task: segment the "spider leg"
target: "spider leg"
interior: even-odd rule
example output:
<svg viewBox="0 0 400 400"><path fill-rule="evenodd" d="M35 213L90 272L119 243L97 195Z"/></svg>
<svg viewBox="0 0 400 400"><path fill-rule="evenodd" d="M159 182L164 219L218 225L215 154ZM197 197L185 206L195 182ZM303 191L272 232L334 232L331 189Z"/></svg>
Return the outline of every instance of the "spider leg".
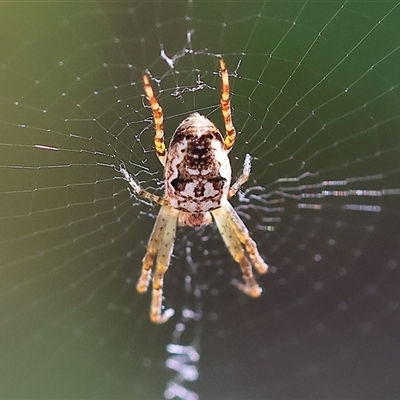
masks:
<svg viewBox="0 0 400 400"><path fill-rule="evenodd" d="M127 170L124 164L122 163L121 162L119 171L123 175L124 179L128 182L137 195L158 204L162 206L167 205L169 205L169 201L165 199L151 193L142 188L140 184Z"/></svg>
<svg viewBox="0 0 400 400"><path fill-rule="evenodd" d="M237 283L238 288L246 294L252 297L257 297L261 295L262 291L261 287L258 285L253 275L252 266L243 249L241 237L247 235L247 239L246 243L252 242L254 247L244 246L254 264L254 249L266 269L261 269L263 273L267 271L267 266L261 259L259 255L254 241L252 241L246 228L243 223L239 224L234 221L235 217L240 220L232 206L228 202L229 206L223 206L211 212L214 218L220 233L227 247L234 259L240 266L245 284L241 283ZM255 264L256 268L260 271L260 265Z"/></svg>
<svg viewBox="0 0 400 400"><path fill-rule="evenodd" d="M231 204L228 201L224 207L226 211L227 216L233 230L242 244L243 244L247 252L255 267L260 274L263 274L267 272L269 267L264 261L260 255L258 251L257 246L255 242L251 237L248 230L243 222L240 218Z"/></svg>
<svg viewBox="0 0 400 400"><path fill-rule="evenodd" d="M163 112L162 108L157 101L150 83L148 75L144 74L143 77L144 89L147 97L151 106L153 115L156 133L154 139L155 150L158 157L162 165L165 166L167 153L166 148L164 141L163 120Z"/></svg>
<svg viewBox="0 0 400 400"><path fill-rule="evenodd" d="M222 89L221 100L220 102L225 125L226 136L224 140L225 149L228 151L232 148L235 142L236 138L236 132L232 122L231 108L230 103L230 97L229 80L228 73L225 62L221 57L219 60L222 82Z"/></svg>
<svg viewBox="0 0 400 400"><path fill-rule="evenodd" d="M166 322L175 312L171 309L167 309L162 314L162 304L163 294L164 276L169 266L174 244L176 230L177 220L179 212L170 206L165 206L161 208L157 221L160 220L160 225L154 227L154 234L156 229L160 231L157 244L158 252L155 270L152 285L152 299L150 313L150 318L152 322L159 324ZM142 268L145 268L144 263Z"/></svg>
<svg viewBox="0 0 400 400"><path fill-rule="evenodd" d="M243 170L241 175L240 175L236 181L230 188L228 194L228 199L235 195L241 187L248 179L250 175L251 167L251 156L248 154L246 154L243 166Z"/></svg>
<svg viewBox="0 0 400 400"><path fill-rule="evenodd" d="M160 247L165 229L165 225L168 214L169 208L168 206L163 206L160 210L155 223L147 245L147 251L142 261L142 269L141 274L136 287L139 293L143 293L147 291L151 275L151 269L154 263L155 258Z"/></svg>

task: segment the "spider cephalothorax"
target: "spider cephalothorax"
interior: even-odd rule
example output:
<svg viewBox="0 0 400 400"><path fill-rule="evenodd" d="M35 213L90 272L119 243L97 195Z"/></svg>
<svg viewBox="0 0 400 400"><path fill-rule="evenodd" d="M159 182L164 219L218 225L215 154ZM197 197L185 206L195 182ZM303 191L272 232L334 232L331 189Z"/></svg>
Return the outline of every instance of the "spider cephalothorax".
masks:
<svg viewBox="0 0 400 400"><path fill-rule="evenodd" d="M262 292L253 275L252 265L261 273L267 273L268 265L262 260L255 243L251 238L249 232L228 200L237 193L242 184L246 182L250 173L250 155L246 156L242 174L231 187L231 169L228 154L235 142L236 133L231 116L228 74L224 61L220 59L222 86L221 108L224 118L226 135L225 139L211 121L198 113L191 114L178 126L172 138L168 151L164 143L163 120L163 111L155 97L147 75L143 76L145 91L153 112L156 133L154 141L156 153L165 170L165 193L162 198L145 191L121 164L120 171L137 194L161 205L148 245L147 252L143 259L142 272L137 285L137 290L141 293L147 291L151 275L151 269L156 259L156 266L153 278L153 291L150 318L154 323L163 323L174 313L171 309L162 313L162 299L163 279L169 265L175 239L176 225L188 225L194 227L211 223L213 217L227 248L241 268L245 283L237 283L238 288L249 296L258 297Z"/></svg>

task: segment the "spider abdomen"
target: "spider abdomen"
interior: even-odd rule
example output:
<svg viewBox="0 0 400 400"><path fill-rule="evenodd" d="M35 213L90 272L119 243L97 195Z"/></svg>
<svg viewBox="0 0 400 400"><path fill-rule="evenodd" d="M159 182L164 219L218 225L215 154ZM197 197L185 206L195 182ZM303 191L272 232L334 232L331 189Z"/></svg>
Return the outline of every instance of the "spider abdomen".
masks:
<svg viewBox="0 0 400 400"><path fill-rule="evenodd" d="M204 213L220 207L226 202L231 180L231 169L228 157L228 153L225 149L221 133L209 119L197 113L193 113L179 125L174 134L168 151L165 172L166 197L169 199L171 206L177 209L191 213Z"/></svg>

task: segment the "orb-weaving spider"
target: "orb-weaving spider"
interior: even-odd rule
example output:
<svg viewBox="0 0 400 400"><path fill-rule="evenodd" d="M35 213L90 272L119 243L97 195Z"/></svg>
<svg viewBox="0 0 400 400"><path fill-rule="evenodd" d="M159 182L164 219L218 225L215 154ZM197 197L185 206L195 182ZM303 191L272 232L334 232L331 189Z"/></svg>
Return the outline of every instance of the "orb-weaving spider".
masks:
<svg viewBox="0 0 400 400"><path fill-rule="evenodd" d="M144 89L151 106L154 119L155 131L154 143L157 156L164 167L165 183L165 193L162 198L143 189L135 178L121 164L120 171L137 195L161 205L142 263L142 271L137 284L137 292L142 293L148 289L153 264L156 258L156 266L152 282L152 299L150 313L150 319L155 323L165 323L174 313L170 308L162 313L162 305L164 276L169 266L173 248L177 223L181 226L186 225L194 227L210 224L213 217L226 246L236 262L240 265L244 282L237 284L238 288L249 296L258 297L263 292L253 276L252 265L262 274L267 272L268 266L261 257L256 246L244 224L228 200L232 197L249 178L251 157L246 155L242 174L231 187L231 167L228 155L235 142L236 132L232 122L228 73L223 59L219 59L222 82L221 107L225 125L226 135L224 139L212 121L198 113L190 114L178 127L172 137L168 152L164 143L163 112L154 95L148 75L143 75Z"/></svg>

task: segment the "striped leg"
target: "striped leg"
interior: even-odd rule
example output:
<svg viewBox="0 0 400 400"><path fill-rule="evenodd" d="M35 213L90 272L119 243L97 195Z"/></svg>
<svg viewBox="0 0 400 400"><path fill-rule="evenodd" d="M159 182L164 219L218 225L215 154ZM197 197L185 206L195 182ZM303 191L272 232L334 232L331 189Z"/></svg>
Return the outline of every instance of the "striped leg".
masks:
<svg viewBox="0 0 400 400"><path fill-rule="evenodd" d="M150 83L148 75L144 74L143 77L144 89L152 109L155 127L156 133L154 139L155 150L158 157L162 165L164 166L166 161L166 147L164 142L163 119L163 112L162 108L157 101Z"/></svg>
<svg viewBox="0 0 400 400"><path fill-rule="evenodd" d="M229 222L232 230L238 238L240 242L244 245L245 249L251 260L254 266L260 274L265 274L268 270L268 266L261 257L258 251L255 241L251 238L248 230L240 218L231 204L229 202L223 207L226 214L226 218Z"/></svg>
<svg viewBox="0 0 400 400"><path fill-rule="evenodd" d="M228 152L232 148L235 142L236 138L236 132L232 122L232 119L230 103L230 96L229 81L228 72L224 60L221 58L219 61L220 65L222 84L221 107L225 125L226 136L224 140L225 148Z"/></svg>
<svg viewBox="0 0 400 400"><path fill-rule="evenodd" d="M137 290L139 293L143 293L147 291L149 283L151 276L151 269L154 263L155 258L158 252L162 245L162 241L163 241L167 223L172 207L168 206L162 206L160 210L153 228L147 247L147 251L143 259L142 264L142 271L139 279L137 285Z"/></svg>
<svg viewBox="0 0 400 400"><path fill-rule="evenodd" d="M160 211L159 216L162 222L162 227L160 227L160 241L158 244L158 251L155 271L152 283L152 299L150 313L150 318L152 322L159 324L166 322L175 312L171 309L167 309L162 314L162 304L163 294L164 276L167 271L169 266L174 244L177 221L179 211L171 207L163 207ZM154 229L157 229L156 225Z"/></svg>
<svg viewBox="0 0 400 400"><path fill-rule="evenodd" d="M246 294L252 297L257 297L261 295L262 290L255 280L252 269L252 266L243 248L242 243L244 244L246 251L257 270L262 273L266 272L268 267L261 258L258 252L255 242L250 238L249 233L244 225L239 218L231 205L228 202L227 205L212 211L212 213L220 233L227 247L235 261L240 265L245 283L237 283L238 288ZM240 223L236 222L236 216ZM231 213L233 209L234 214Z"/></svg>

